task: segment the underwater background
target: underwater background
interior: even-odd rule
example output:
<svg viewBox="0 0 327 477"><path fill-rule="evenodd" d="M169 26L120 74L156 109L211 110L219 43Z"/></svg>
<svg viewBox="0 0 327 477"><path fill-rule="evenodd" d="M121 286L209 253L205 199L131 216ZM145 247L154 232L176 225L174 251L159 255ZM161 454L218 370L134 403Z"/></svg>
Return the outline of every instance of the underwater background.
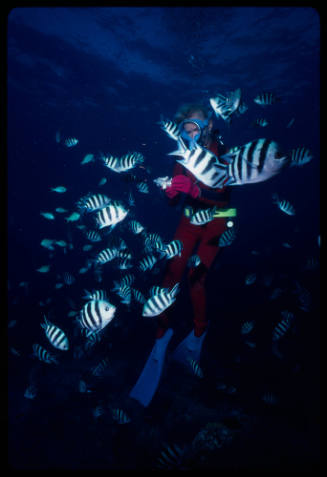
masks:
<svg viewBox="0 0 327 477"><path fill-rule="evenodd" d="M319 464L320 200L320 13L309 7L178 7L38 8L14 8L7 17L7 203L8 303L8 457L12 469L127 469L314 470ZM142 306L135 300L126 306L112 290L114 281L131 272L136 276L134 286L145 295L151 286L161 284L165 261L143 273L136 265L145 254L143 237L132 233L125 220L99 242L89 241L84 230L93 227L89 215L75 220L76 202L89 193L100 193L127 204L131 193L136 204L130 207L130 216L168 243L173 237L182 212L170 206L152 179L171 174L175 161L169 154L176 145L158 126L161 116L172 119L179 105L197 101L209 106L209 98L235 90L240 87L247 110L227 124L220 116L213 119L228 149L261 137L276 140L286 154L302 146L310 151L313 159L303 165L295 164L266 182L231 187L231 206L237 207L236 239L221 251L209 274L207 285L209 327L200 362L204 377L200 379L168 359L161 383L148 409L128 397L155 340L156 320L142 317ZM93 343L82 335L76 319L83 306L85 290L105 289L117 310L99 342ZM89 261L110 242L124 240L133 257L134 268L121 271L114 262L103 265L100 276ZM170 318L174 329L173 347L192 329L192 311L185 279ZM144 154L144 165L121 175L106 168L98 156L102 153L119 157L134 150ZM68 352L54 349L40 326L45 316L66 333L70 346ZM289 328L274 347L273 332L288 312L293 316ZM33 344L39 344L58 359L58 364L44 362L33 355ZM261 92L271 92L281 100L264 108L252 100ZM295 207L295 215L286 215L271 199L276 193ZM252 124L261 117L269 123L263 127ZM44 239L52 240L52 248L40 244ZM146 191L138 190L138 183L147 183ZM70 148L68 138L79 140ZM65 192L50 190L62 186Z"/></svg>

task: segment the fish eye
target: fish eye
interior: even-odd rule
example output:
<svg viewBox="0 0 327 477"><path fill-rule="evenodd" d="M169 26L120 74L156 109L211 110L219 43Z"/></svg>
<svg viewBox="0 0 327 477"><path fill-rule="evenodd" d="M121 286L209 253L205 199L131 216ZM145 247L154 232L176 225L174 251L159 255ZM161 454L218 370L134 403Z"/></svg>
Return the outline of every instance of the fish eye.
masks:
<svg viewBox="0 0 327 477"><path fill-rule="evenodd" d="M109 306L106 306L105 309L105 311L109 311Z"/></svg>

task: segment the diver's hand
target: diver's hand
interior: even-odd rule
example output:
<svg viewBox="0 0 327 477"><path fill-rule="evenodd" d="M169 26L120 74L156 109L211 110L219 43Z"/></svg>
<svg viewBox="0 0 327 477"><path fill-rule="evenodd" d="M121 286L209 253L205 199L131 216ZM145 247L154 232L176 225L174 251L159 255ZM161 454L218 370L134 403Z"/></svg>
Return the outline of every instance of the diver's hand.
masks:
<svg viewBox="0 0 327 477"><path fill-rule="evenodd" d="M190 178L184 175L177 175L172 178L171 185L165 189L166 195L171 199L175 197L179 192L182 192L188 194L193 198L197 198L200 194L200 189L192 182Z"/></svg>

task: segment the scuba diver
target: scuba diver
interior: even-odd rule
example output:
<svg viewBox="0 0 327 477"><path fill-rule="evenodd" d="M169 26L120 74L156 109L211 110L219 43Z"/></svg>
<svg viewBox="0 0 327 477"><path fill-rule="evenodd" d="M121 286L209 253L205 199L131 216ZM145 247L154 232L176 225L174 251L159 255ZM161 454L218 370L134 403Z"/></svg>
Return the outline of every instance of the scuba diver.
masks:
<svg viewBox="0 0 327 477"><path fill-rule="evenodd" d="M203 342L207 332L208 321L206 311L206 298L205 283L208 272L219 252L219 238L232 222L227 219L236 215L236 209L228 208L230 197L230 188L225 186L221 188L212 188L198 181L192 173L179 163L175 163L171 184L164 189L171 205L176 206L180 205L183 209L183 214L174 236L174 240L182 241L183 246L180 256L176 255L167 262L161 287L170 288L181 281L185 269L189 264L189 260L197 246L196 255L199 262L190 266L188 273L188 280L193 311L193 329L177 347L173 353L172 358L187 365L192 360L199 361ZM188 149L192 149L196 143L209 150L219 157L227 151L218 130L213 131L213 123L209 109L202 104L185 104L179 108L174 119L179 128L181 136ZM169 319L166 311L157 316L158 322L155 343L138 380L129 395L145 407L149 405L158 387L164 364L167 347L173 335L173 330L169 325ZM207 209L214 206L216 207L212 220L202 225L193 224L190 220L193 214L202 209Z"/></svg>

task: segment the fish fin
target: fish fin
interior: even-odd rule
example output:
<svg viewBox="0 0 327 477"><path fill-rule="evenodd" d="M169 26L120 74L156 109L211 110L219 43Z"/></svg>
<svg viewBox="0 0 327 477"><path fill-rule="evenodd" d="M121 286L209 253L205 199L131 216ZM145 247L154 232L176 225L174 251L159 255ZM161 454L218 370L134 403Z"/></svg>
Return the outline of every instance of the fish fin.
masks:
<svg viewBox="0 0 327 477"><path fill-rule="evenodd" d="M175 298L175 297L179 291L180 287L180 284L178 283L176 283L172 288L170 291L170 296L174 298Z"/></svg>
<svg viewBox="0 0 327 477"><path fill-rule="evenodd" d="M222 155L221 154L220 159L222 159L228 163L229 164L233 162L231 161L233 161L235 157L235 153L226 153Z"/></svg>

